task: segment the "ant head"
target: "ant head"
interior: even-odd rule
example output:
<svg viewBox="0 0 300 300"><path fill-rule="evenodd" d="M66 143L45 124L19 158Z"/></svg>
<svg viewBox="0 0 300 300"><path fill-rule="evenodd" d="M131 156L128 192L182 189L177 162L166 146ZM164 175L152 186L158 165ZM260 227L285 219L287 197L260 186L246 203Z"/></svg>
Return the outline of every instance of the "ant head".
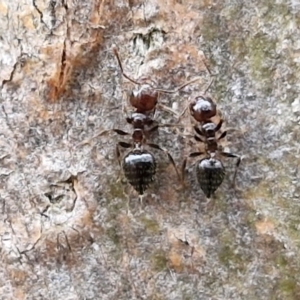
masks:
<svg viewBox="0 0 300 300"><path fill-rule="evenodd" d="M215 116L217 112L217 108L215 103L213 101L210 96L204 95L199 95L191 102L189 107L190 109L191 114L197 122L204 122Z"/></svg>
<svg viewBox="0 0 300 300"><path fill-rule="evenodd" d="M142 84L138 90L133 90L129 98L130 104L135 108L136 108L137 112L143 113L151 111L155 109L158 99L158 93L152 86L147 83L143 84Z"/></svg>

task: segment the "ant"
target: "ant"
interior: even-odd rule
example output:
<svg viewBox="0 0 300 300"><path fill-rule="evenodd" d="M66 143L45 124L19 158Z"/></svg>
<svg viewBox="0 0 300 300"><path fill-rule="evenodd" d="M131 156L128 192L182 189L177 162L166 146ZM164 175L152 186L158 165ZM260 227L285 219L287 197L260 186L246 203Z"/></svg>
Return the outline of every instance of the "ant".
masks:
<svg viewBox="0 0 300 300"><path fill-rule="evenodd" d="M146 141L150 133L158 129L159 124L152 119L157 106L159 93L175 93L191 83L199 80L197 78L185 83L173 91L159 89L155 87L155 82L144 77L137 81L128 76L124 71L116 48L113 48L114 55L116 56L122 75L131 82L139 86L139 90L133 90L129 97L129 102L135 109L131 116L126 118L127 122L132 125L133 131L131 135L132 139L132 143L122 142L118 142L116 149L118 160L123 169L125 176L129 182L139 194L141 197L152 181L153 183L156 170L156 162L154 156L148 151L144 149L144 146L148 146L165 152L176 171L178 178L180 178L180 175L176 167L174 160L169 152L158 145ZM120 161L120 153L119 146L125 148L132 148L124 157L122 163ZM124 135L130 135L130 133L117 129L113 129L117 134ZM162 126L170 126L169 124L165 124Z"/></svg>
<svg viewBox="0 0 300 300"><path fill-rule="evenodd" d="M206 94L214 80L212 79L208 86L205 90L204 93L196 97L188 106L192 117L199 123L193 127L196 133L194 137L196 141L203 143L205 147L204 151L190 153L188 157L195 157L203 155L206 157L197 162L196 171L197 180L201 188L207 197L210 198L222 183L225 177L225 168L221 160L222 157L237 158L233 180L233 185L234 187L238 167L239 167L241 160L239 155L228 152L224 152L222 146L218 143L227 135L227 131L222 131L218 137L217 135L221 128L224 120L220 116L220 112L217 111L217 106L210 96ZM187 157L182 164L182 179L184 182L184 172L186 167ZM218 115L219 119L218 123L214 123L211 119ZM212 75L207 65L204 63L210 75Z"/></svg>

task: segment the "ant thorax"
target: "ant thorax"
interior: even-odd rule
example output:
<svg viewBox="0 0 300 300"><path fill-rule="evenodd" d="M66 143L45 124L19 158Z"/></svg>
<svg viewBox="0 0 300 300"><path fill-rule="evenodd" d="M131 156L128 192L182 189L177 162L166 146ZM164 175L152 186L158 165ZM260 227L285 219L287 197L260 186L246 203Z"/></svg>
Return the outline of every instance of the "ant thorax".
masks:
<svg viewBox="0 0 300 300"><path fill-rule="evenodd" d="M135 112L131 114L131 118L135 124L136 123L139 122L144 123L146 122L148 118L145 114L136 112Z"/></svg>
<svg viewBox="0 0 300 300"><path fill-rule="evenodd" d="M137 112L148 112L154 110L156 106L158 99L158 92L155 90L149 85L142 85L140 89L138 90L133 90L129 98L129 101L131 105L135 108L136 108Z"/></svg>
<svg viewBox="0 0 300 300"><path fill-rule="evenodd" d="M151 126L153 122L152 118L147 115L142 113L134 112L129 119L128 117L127 120L135 129L138 128L144 130L145 128L145 126Z"/></svg>
<svg viewBox="0 0 300 300"><path fill-rule="evenodd" d="M208 122L204 124L203 124L201 128L204 135L208 137L213 137L215 136L216 128L217 127L216 124L210 121Z"/></svg>

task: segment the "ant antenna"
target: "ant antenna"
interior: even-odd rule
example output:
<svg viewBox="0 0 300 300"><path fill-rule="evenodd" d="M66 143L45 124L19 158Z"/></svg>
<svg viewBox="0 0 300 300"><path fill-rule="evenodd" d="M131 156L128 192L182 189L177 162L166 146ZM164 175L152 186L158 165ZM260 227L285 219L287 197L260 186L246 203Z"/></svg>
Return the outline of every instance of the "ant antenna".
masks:
<svg viewBox="0 0 300 300"><path fill-rule="evenodd" d="M135 80L131 78L125 73L123 68L122 65L121 61L118 54L116 47L113 47L113 51L117 59L119 66L121 70L122 75L127 79L135 84L139 85L143 84L142 83Z"/></svg>
<svg viewBox="0 0 300 300"><path fill-rule="evenodd" d="M206 94L207 92L210 88L214 81L214 77L212 76L214 76L208 66L204 59L202 59L202 61L207 71L212 78L210 82L206 88L205 87L204 94Z"/></svg>
<svg viewBox="0 0 300 300"><path fill-rule="evenodd" d="M162 93L171 94L176 93L185 87L191 84L192 83L197 81L200 80L200 77L196 77L198 78L195 78L183 84L176 89L172 91L173 90L168 90L160 89L156 88L155 90Z"/></svg>
<svg viewBox="0 0 300 300"><path fill-rule="evenodd" d="M191 80L183 84L174 90L168 90L157 88L153 88L155 91L163 93L170 94L176 93L188 85L201 79L202 78L198 77L196 78ZM133 83L138 85L142 85L143 83L129 77L124 71L119 55L116 47L113 47L113 51L115 56L116 56L121 72L124 77Z"/></svg>

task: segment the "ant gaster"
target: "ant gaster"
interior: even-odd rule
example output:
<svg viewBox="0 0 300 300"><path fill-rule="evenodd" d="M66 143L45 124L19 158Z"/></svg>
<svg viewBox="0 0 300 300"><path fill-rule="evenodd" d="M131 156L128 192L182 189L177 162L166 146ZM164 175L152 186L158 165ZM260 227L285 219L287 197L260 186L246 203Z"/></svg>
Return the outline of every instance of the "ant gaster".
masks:
<svg viewBox="0 0 300 300"><path fill-rule="evenodd" d="M135 108L135 112L131 116L126 118L127 122L132 125L133 129L132 138L132 143L119 142L117 146L117 155L120 165L122 165L125 176L129 182L140 195L143 195L149 184L153 182L156 169L156 162L154 156L148 151L144 149L144 146L148 146L165 152L176 171L178 177L180 177L174 161L169 152L158 145L150 143L146 141L150 133L158 129L159 125L152 118L153 115L157 106L159 93L175 93L189 84L197 80L197 78L186 83L181 86L174 91L170 91L156 88L154 81L143 78L137 81L129 77L124 71L116 48L113 49L123 76L130 81L139 86L139 89L132 91L129 97L130 104ZM120 161L120 151L118 146L131 149L123 159L122 164ZM129 135L129 133L118 129L114 129L115 132L121 135Z"/></svg>
<svg viewBox="0 0 300 300"><path fill-rule="evenodd" d="M224 180L225 176L225 168L221 160L221 157L237 158L237 160L233 180L233 184L235 184L236 173L241 160L239 155L223 151L223 147L218 142L227 135L227 131L222 132L218 137L217 134L221 128L224 121L220 118L216 125L211 119L217 115L217 106L210 96L206 94L207 91L210 87L213 81L212 79L210 83L205 92L194 99L189 105L190 115L199 123L193 127L196 133L197 134L193 137L198 141L203 143L205 147L204 151L191 153L188 157L196 157L202 155L206 157L197 162L196 171L197 180L201 188L207 197L208 199L214 193ZM187 159L185 159L182 166L182 177L184 180L184 173L187 161ZM210 71L205 63L205 65L211 76Z"/></svg>

